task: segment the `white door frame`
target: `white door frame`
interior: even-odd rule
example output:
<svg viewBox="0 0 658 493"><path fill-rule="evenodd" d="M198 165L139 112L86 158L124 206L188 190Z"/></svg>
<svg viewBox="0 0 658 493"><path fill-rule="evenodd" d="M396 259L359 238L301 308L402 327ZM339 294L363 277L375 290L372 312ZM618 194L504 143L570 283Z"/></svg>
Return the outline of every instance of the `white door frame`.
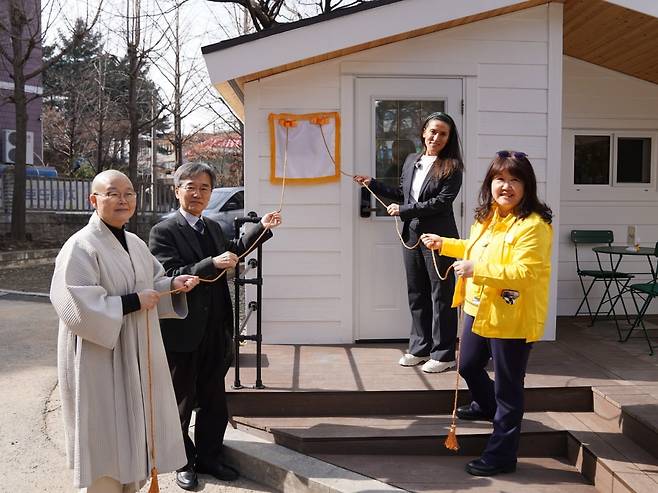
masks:
<svg viewBox="0 0 658 493"><path fill-rule="evenodd" d="M459 80L462 101L466 96L466 90L464 78L451 76L442 77L433 75L401 76L363 75L365 76L343 76L342 81L348 83L342 87L350 89L343 92L342 102L347 103L346 99L351 99L349 114L345 114L344 122L349 122L349 127L344 126L344 156L353 156L352 162L357 163L359 151L356 140L356 133L363 130L355 125L363 126L364 122L356 122L358 105L362 102L357 100L357 84L364 79L409 79L426 81L431 79L439 81L444 80ZM359 287L360 279L358 260L362 241L358 229L362 220L358 216L357 205L359 201L359 191L356 186L350 195L348 215L352 226L352 239L353 249L350 255L353 267L351 272L352 282L352 306L353 334L355 340L362 339L366 340L362 335L360 306L363 297ZM453 114L459 113L458 123L460 135L463 141L466 127L465 116L459 107L461 101L450 101L446 112ZM382 93L375 95L377 99L385 98L398 99L425 99L411 94L393 90L386 94ZM464 207L461 214L456 215L459 231L464 235L465 222ZM405 295L402 301L403 310L407 310L406 285L403 268L401 273L405 289ZM466 194L464 181L461 201L463 205ZM350 171L356 172L356 165L350 167ZM391 235L396 236L391 223ZM408 326L404 328L406 338ZM368 128L368 133L372 134L372 129ZM372 127L372 120L367 124ZM360 174L365 171L360 169ZM372 155L372 149L368 152Z"/></svg>

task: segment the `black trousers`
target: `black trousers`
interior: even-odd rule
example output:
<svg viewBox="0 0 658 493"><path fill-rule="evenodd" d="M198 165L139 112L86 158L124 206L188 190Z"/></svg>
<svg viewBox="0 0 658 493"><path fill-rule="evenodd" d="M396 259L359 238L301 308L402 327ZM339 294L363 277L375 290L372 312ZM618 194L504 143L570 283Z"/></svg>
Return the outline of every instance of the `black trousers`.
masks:
<svg viewBox="0 0 658 493"><path fill-rule="evenodd" d="M482 455L482 459L489 465L504 466L516 463L522 422L524 411L524 380L529 356L532 345L523 339L486 338L472 332L473 317L465 314L463 330L460 341L460 358L459 373L466 380L473 399L471 408L493 417L493 432ZM493 359L495 381L491 380L485 368L490 358Z"/></svg>
<svg viewBox="0 0 658 493"><path fill-rule="evenodd" d="M403 247L403 257L406 273L408 293L408 299L412 320L409 344L409 353L416 356L430 356L432 360L443 361L455 361L455 346L457 331L457 310L451 307L455 284L454 276L451 271L445 281L441 281L435 271L432 258L432 252L421 244L414 251ZM435 252L439 272L443 275L455 259L441 256ZM406 244L414 244L417 240L416 234L412 230Z"/></svg>
<svg viewBox="0 0 658 493"><path fill-rule="evenodd" d="M228 419L228 413L224 381L224 339L221 333L221 325L216 323L207 327L202 342L196 350L191 352L166 352L177 402L189 467L198 462L208 463L221 462L223 441ZM193 442L188 433L192 412L197 407Z"/></svg>

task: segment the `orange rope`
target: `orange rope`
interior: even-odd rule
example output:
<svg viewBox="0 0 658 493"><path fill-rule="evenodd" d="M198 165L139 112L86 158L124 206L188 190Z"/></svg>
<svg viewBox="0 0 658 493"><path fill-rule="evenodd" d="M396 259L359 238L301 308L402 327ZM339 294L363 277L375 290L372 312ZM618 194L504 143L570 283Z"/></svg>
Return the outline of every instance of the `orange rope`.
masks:
<svg viewBox="0 0 658 493"><path fill-rule="evenodd" d="M156 463L155 427L154 405L153 398L152 369L151 356L151 334L149 314L150 310L146 310L147 340L147 363L148 385L149 414L150 416L150 432L151 444L150 448L151 462L151 469L150 474L151 478L151 482L148 493L159 493L158 474Z"/></svg>
<svg viewBox="0 0 658 493"><path fill-rule="evenodd" d="M150 475L151 479L151 484L147 493L159 493L158 474L156 463L155 430L155 421L153 395L152 374L151 351L149 310L146 311L147 333L147 360L148 382L148 392L150 423L150 432L151 444L150 451L152 466ZM279 206L276 212L279 213L282 211L284 195L287 167L287 153L289 132L289 128L296 126L296 122L289 120L282 120L279 123L286 128L286 144L284 150L284 163L282 188ZM237 262L252 252L262 238L271 227L271 223L266 223L261 233L248 249L238 257ZM212 283L218 281L221 277L225 275L228 269L223 269L216 277L209 279L199 278L199 282ZM181 288L159 293L161 295L176 294L180 292L183 288Z"/></svg>
<svg viewBox="0 0 658 493"><path fill-rule="evenodd" d="M283 174L280 200L278 208L276 210L277 214L281 212L283 207L284 194L286 181L287 167L287 152L288 144L289 128L295 126L296 122L289 120L282 120L279 122L286 130L286 144L284 148L284 153ZM238 256L238 262L253 251L253 250L258 244L261 239L271 227L270 223L264 224L264 229L254 242L251 245L242 255ZM215 282L225 275L228 269L223 269L215 278L209 279L199 278L200 282L211 283Z"/></svg>
<svg viewBox="0 0 658 493"><path fill-rule="evenodd" d="M393 216L395 220L395 225L396 231L400 241L405 248L412 250L416 248L420 245L421 241L420 239L412 246L407 245L403 239L399 227L399 216L395 215L397 216ZM328 146L324 133L321 122L311 121L319 126L323 141L325 147L327 151L330 158L335 166L337 166L333 156ZM367 184L361 182L361 185L367 189L382 206L386 209L388 208L388 205L383 202L370 188ZM342 174L349 177L354 178L354 175L349 174L341 169L340 172Z"/></svg>

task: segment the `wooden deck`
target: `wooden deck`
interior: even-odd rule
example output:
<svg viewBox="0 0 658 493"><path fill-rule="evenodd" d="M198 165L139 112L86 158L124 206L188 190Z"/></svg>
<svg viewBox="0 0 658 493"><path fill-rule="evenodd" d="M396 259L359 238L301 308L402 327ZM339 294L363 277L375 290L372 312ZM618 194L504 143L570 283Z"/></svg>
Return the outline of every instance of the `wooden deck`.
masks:
<svg viewBox="0 0 658 493"><path fill-rule="evenodd" d="M451 370L440 374L424 374L419 367L406 368L398 366L397 361L407 348L404 344L301 345L263 345L263 382L266 388L262 390L250 389L255 381L255 343L249 343L242 347L240 381L246 388L236 391L229 389L234 380L234 370L230 370L226 379L228 392L296 392L449 390L455 386L455 371ZM556 342L537 342L531 352L526 381L526 388L598 387L631 385L635 386L658 385L658 356L649 356L646 341L634 335L627 343L618 343L614 323L606 321L597 322L593 327L589 327L586 319L559 318ZM657 321L654 317L648 326L658 328ZM466 388L462 380L461 387Z"/></svg>
<svg viewBox="0 0 658 493"><path fill-rule="evenodd" d="M463 464L482 449L491 430L488 423L458 423L461 450L457 456L441 446L448 431L456 374L454 370L439 374L424 374L419 367L403 368L396 363L407 347L403 344L306 345L266 345L263 349L263 389L251 389L255 379L255 344L243 346L240 377L245 389L230 389L235 377L232 369L226 378L233 426L308 455L410 491L548 491L575 492L614 491L652 492L658 490L658 356L650 356L645 339L637 337L619 344L613 322L601 321L590 328L586 319L561 318L558 322L558 336L556 342L539 342L533 347L526 378L526 412L517 474L490 478L472 478L463 471ZM468 402L470 395L460 380L460 402ZM655 317L648 326L658 329Z"/></svg>

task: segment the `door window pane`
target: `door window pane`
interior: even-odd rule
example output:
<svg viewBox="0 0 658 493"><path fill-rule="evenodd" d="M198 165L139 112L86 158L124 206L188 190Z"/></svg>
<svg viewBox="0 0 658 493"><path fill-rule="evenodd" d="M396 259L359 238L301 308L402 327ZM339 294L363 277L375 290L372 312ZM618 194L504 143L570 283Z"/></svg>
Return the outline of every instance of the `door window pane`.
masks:
<svg viewBox="0 0 658 493"><path fill-rule="evenodd" d="M575 135L574 162L574 184L597 184L610 185L610 158L611 136L607 135Z"/></svg>
<svg viewBox="0 0 658 493"><path fill-rule="evenodd" d="M412 153L419 152L423 149L421 137L421 127L424 120L429 114L438 111L444 111L445 101L401 100L375 100L375 178L393 187L399 186L402 167L407 156ZM387 211L376 201L377 216L388 216ZM384 200L387 204L391 200Z"/></svg>
<svg viewBox="0 0 658 493"><path fill-rule="evenodd" d="M651 182L651 138L639 138L619 137L617 143L617 183L643 183L647 184Z"/></svg>

